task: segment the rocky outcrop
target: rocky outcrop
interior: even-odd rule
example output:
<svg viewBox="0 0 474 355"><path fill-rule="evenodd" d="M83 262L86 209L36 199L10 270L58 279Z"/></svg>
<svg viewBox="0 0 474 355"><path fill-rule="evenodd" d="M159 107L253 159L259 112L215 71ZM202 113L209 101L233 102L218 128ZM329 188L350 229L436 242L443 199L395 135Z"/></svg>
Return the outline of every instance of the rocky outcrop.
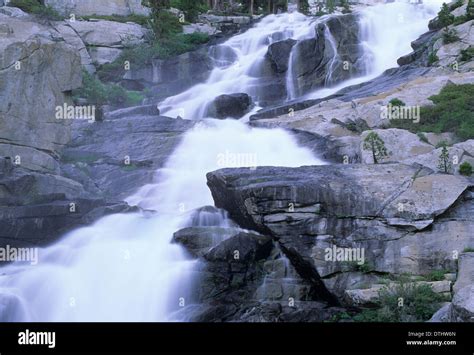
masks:
<svg viewBox="0 0 474 355"><path fill-rule="evenodd" d="M58 175L34 173L20 167L9 168L4 164L10 164L1 158L2 166L0 173L0 247L10 246L17 247L45 246L55 241L66 232L74 228L89 224L99 217L109 214L136 211L125 203L108 201L92 195L86 192L81 184L67 178Z"/></svg>
<svg viewBox="0 0 474 355"><path fill-rule="evenodd" d="M251 106L252 101L249 95L245 93L237 93L235 94L225 95L221 95L215 98L208 108L208 113L209 117L215 117L220 119L231 118L240 118L246 114L249 110Z"/></svg>
<svg viewBox="0 0 474 355"><path fill-rule="evenodd" d="M187 89L198 83L205 81L208 77L213 67L213 62L211 57L209 56L207 47L202 47L197 50L185 53L175 57L166 60L156 59L151 60L151 63L141 67L132 66L125 74L123 78L125 86L140 87L149 87L155 101L174 95Z"/></svg>
<svg viewBox="0 0 474 355"><path fill-rule="evenodd" d="M454 296L451 309L451 321L457 321L474 322L474 252L468 252L462 253L459 258L459 272L458 277L453 289L454 293ZM466 250L472 250L472 248Z"/></svg>
<svg viewBox="0 0 474 355"><path fill-rule="evenodd" d="M202 14L197 18L200 23L214 27L217 31L226 34L233 34L238 32L250 26L253 22L253 18L249 16L222 16L210 14Z"/></svg>
<svg viewBox="0 0 474 355"><path fill-rule="evenodd" d="M195 122L186 120L178 120L160 116L140 115L128 115L124 117L111 111L106 117L111 117L101 122L92 123L82 122L75 123L74 135L72 140L62 155L62 170L64 175L84 185L86 189L104 198L122 199L129 196L140 187L152 182L156 170L162 167L165 162L174 150L185 132L194 126ZM113 130L114 138L110 140L110 134ZM135 143L139 140L140 144Z"/></svg>
<svg viewBox="0 0 474 355"><path fill-rule="evenodd" d="M86 69L92 64L95 66L100 66L115 61L122 53L124 48L136 45L144 42L147 31L144 27L134 23L122 23L111 21L100 20L82 21L69 21L59 22L55 24L55 28L63 39L68 43L74 46L81 55L82 62Z"/></svg>
<svg viewBox="0 0 474 355"><path fill-rule="evenodd" d="M467 72L473 69L473 62L462 60L461 52L474 45L474 39L473 20L467 21L463 23L450 25L446 28L450 33L455 34L458 38L450 43L445 43L444 36L446 30L440 24L437 18L430 22L429 27L430 30L421 36L411 44L413 52L398 59L398 65L432 66L439 67L451 67L454 65L453 69L458 72ZM466 11L467 3L457 8L458 2L453 2L450 6L453 15L458 18L465 15ZM430 59L432 55L436 55L436 60Z"/></svg>
<svg viewBox="0 0 474 355"><path fill-rule="evenodd" d="M70 102L70 91L81 85L80 59L74 49L64 43L55 43L46 28L35 23L6 16L0 14L0 22L9 29L9 33L0 40L0 129L0 155L11 157L16 164L28 169L38 171L57 172L59 167L57 161L58 153L70 139L70 123L56 118L56 107Z"/></svg>
<svg viewBox="0 0 474 355"><path fill-rule="evenodd" d="M319 290L327 290L342 300L345 290L361 288L361 284L374 284L373 275L410 273L416 275L426 275L436 268L454 272L458 266L452 251L460 252L474 242L470 229L474 226L474 220L467 216L474 205L472 197L472 181L461 177L435 174L430 170L422 167L397 164L369 165L349 165L290 168L258 168L253 172L243 169L224 169L208 174L208 183L217 207L226 209L230 215L240 226L273 236L302 278L315 284L320 280ZM327 259L328 251L333 247L364 252L363 259L342 260ZM358 260L365 264L367 269L361 278L356 264Z"/></svg>
<svg viewBox="0 0 474 355"><path fill-rule="evenodd" d="M327 307L326 303L314 300L314 291L311 284L301 278L281 252L277 244L273 243L270 237L238 229L239 228L211 227L190 227L176 233L174 238L176 242L182 243L192 256L199 259L195 272L196 280L194 296L195 304L185 308L173 317L177 320L213 322L229 321L234 322L276 322L280 321L299 322L315 321L320 322L331 319L334 315L341 312L341 308ZM216 237L222 240L216 243Z"/></svg>
<svg viewBox="0 0 474 355"><path fill-rule="evenodd" d="M342 81L350 78L357 74L363 74L365 67L361 60L363 49L358 36L359 30L357 16L349 14L340 16L332 17L325 22L317 25L315 38L303 40L295 45L294 50L292 68L295 82L296 90L300 96L325 85L333 85Z"/></svg>
<svg viewBox="0 0 474 355"><path fill-rule="evenodd" d="M267 52L266 56L271 62L273 69L276 73L285 73L288 69L290 55L293 47L297 42L292 39L287 39L287 40L276 42L270 45Z"/></svg>

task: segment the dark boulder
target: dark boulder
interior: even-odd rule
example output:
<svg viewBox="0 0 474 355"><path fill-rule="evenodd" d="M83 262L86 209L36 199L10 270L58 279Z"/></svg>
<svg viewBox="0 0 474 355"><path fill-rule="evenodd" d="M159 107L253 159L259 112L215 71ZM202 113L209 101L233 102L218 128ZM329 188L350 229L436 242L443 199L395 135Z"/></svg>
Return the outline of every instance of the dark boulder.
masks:
<svg viewBox="0 0 474 355"><path fill-rule="evenodd" d="M206 226L208 227L190 227L182 229L174 233L172 242L180 244L188 251L191 256L196 257L200 257L207 253L210 249L226 239L227 239L239 234L241 230L237 228L212 227Z"/></svg>
<svg viewBox="0 0 474 355"><path fill-rule="evenodd" d="M205 255L206 260L216 262L216 261L237 262L245 263L254 262L268 257L272 248L272 241L270 237L252 233L241 232L236 235L220 243Z"/></svg>
<svg viewBox="0 0 474 355"><path fill-rule="evenodd" d="M283 73L288 70L290 54L293 47L297 42L291 38L286 40L277 42L270 45L267 52L266 56L271 62L273 70L277 73Z"/></svg>
<svg viewBox="0 0 474 355"><path fill-rule="evenodd" d="M221 119L229 118L233 118L237 119L242 117L248 112L250 107L251 107L252 101L249 95L245 93L238 93L234 94L226 95L221 95L215 98L208 109L208 114L209 116Z"/></svg>

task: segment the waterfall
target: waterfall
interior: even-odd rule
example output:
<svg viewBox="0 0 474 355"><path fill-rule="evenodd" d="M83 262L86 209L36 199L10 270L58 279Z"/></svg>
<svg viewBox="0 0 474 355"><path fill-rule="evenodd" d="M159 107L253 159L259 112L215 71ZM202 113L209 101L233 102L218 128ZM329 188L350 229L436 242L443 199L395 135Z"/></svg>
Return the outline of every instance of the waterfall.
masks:
<svg viewBox="0 0 474 355"><path fill-rule="evenodd" d="M309 150L299 147L292 136L283 130L252 129L238 121L209 120L203 122L184 136L183 140L164 167L157 172L156 183L144 186L135 194L126 200L130 203L155 212L120 214L104 217L93 225L73 231L54 245L39 251L39 263L34 266L13 264L0 269L0 321L170 321L169 315L180 308L180 301L192 302L190 287L192 283L190 275L195 262L188 259L181 247L170 243L174 232L189 225L196 208L213 204L212 196L206 184L206 173L224 167L265 165L280 166L316 165L321 163ZM224 159L228 157L251 157L245 165L245 159ZM226 227L228 222L223 218L221 225Z"/></svg>
<svg viewBox="0 0 474 355"><path fill-rule="evenodd" d="M425 1L425 4L412 4L408 1L404 0L399 0L394 2L367 7L360 11L360 19L361 35L363 44L366 49L369 69L368 76L373 78L381 74L387 69L398 66L397 62L398 58L411 52L411 42L427 31L427 25L430 19L434 18L442 5L443 0L433 0ZM363 80L367 80L366 76Z"/></svg>
<svg viewBox="0 0 474 355"><path fill-rule="evenodd" d="M231 38L217 48L211 49L214 62L219 64L212 71L206 83L199 84L180 94L166 99L159 105L162 113L166 116L175 117L179 116L186 119L201 119L205 117L208 105L219 95L237 93L247 93L255 99L258 95L258 90L260 82L260 70L269 46L274 42L292 38L297 40L314 35L314 26L315 20L297 12L266 16L252 28Z"/></svg>
<svg viewBox="0 0 474 355"><path fill-rule="evenodd" d="M325 80L325 86L330 86L333 82L333 74L336 68L336 65L341 62L339 53L338 52L337 44L329 28L325 23L324 26L325 39L330 45L332 52L332 57L327 68L327 72Z"/></svg>
<svg viewBox="0 0 474 355"><path fill-rule="evenodd" d="M195 262L189 259L181 247L170 243L173 233L190 224L197 208L214 204L206 182L206 173L220 168L242 166L251 168L260 165L298 167L296 166L324 164L308 150L298 146L294 138L284 130L276 129L270 130L251 128L236 120L203 120L186 134L163 168L156 172L155 183L144 186L127 199L128 204L141 206L144 212L106 216L90 226L78 229L66 235L54 245L39 250L39 264L32 266L16 263L0 268L0 321L171 321L170 315L182 305L192 303L192 270ZM161 109L165 115L190 119L200 119L206 116L206 107L216 96L227 93L246 92L254 96L259 79L258 71L270 44L277 40L292 38L300 40L314 31L314 20L297 13L267 16L251 29L228 40L216 54L216 66L207 81L162 102ZM395 3L363 10L363 26L366 32L365 45L372 52L374 63L370 75L374 75L395 64L397 56L409 52L409 43L425 30L428 19L435 7L429 6L419 14L414 12L411 5ZM402 13L408 20L400 35L388 25L394 22L394 13ZM219 223L227 226L225 215ZM317 93L322 96L329 91L321 90ZM340 85L350 85L351 81ZM326 81L331 82L330 74Z"/></svg>

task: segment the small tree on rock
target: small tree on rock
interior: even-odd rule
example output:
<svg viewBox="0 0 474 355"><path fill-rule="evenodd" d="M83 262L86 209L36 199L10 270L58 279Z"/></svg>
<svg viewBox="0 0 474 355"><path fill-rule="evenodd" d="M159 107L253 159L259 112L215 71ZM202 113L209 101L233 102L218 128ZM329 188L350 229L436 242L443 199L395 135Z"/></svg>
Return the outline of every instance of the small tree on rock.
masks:
<svg viewBox="0 0 474 355"><path fill-rule="evenodd" d="M447 145L445 143L442 145L442 149L439 158L438 167L439 171L440 171L447 174L451 171L452 166L450 160L449 152L447 148Z"/></svg>
<svg viewBox="0 0 474 355"><path fill-rule="evenodd" d="M374 164L378 164L380 160L381 160L389 156L386 148L384 142L377 133L372 131L367 136L364 140L363 147L364 150L368 150L372 152L372 156L373 158Z"/></svg>
<svg viewBox="0 0 474 355"><path fill-rule="evenodd" d="M455 18L456 17L452 14L451 13L449 7L446 3L443 3L442 7L438 14L438 21L440 26L446 28L454 22Z"/></svg>

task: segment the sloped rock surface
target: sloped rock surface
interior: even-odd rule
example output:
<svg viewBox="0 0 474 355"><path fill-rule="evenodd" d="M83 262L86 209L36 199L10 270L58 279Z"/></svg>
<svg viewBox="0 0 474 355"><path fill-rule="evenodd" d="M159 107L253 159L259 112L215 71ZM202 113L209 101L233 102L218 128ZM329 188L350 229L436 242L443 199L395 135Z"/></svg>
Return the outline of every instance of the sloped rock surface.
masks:
<svg viewBox="0 0 474 355"><path fill-rule="evenodd" d="M262 167L253 172L243 169L224 169L208 174L208 183L217 207L226 209L230 215L239 225L272 235L302 277L316 282L322 280L327 288L338 295L350 286L352 277L344 279L343 275L353 273L344 263L325 259L326 251L334 246L342 248L357 248L365 251L365 261L371 272L401 274L406 272L417 275L425 275L435 269L456 270L458 261L453 257L453 250L460 252L474 241L470 231L474 226L474 218L468 216L473 204L471 189L472 181L459 176L438 175L423 167L398 164L368 165L350 165L286 168Z"/></svg>

